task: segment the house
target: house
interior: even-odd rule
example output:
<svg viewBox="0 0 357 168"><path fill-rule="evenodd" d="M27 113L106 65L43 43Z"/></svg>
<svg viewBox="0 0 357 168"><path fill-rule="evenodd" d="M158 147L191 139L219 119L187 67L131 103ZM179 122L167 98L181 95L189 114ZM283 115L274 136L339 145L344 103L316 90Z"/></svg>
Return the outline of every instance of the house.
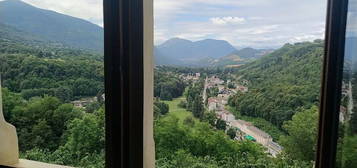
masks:
<svg viewBox="0 0 357 168"><path fill-rule="evenodd" d="M223 111L220 111L216 113L217 117L223 120L230 126L231 125L231 121L232 123L235 119L235 116L229 112L225 110L221 110Z"/></svg>
<svg viewBox="0 0 357 168"><path fill-rule="evenodd" d="M213 111L217 110L217 99L212 97L210 98L208 98L208 107L209 111Z"/></svg>
<svg viewBox="0 0 357 168"><path fill-rule="evenodd" d="M97 101L98 101L97 97L92 97L94 98L84 98L80 100L73 101L70 103L74 104L72 105L79 108L86 108L86 106Z"/></svg>
<svg viewBox="0 0 357 168"><path fill-rule="evenodd" d="M347 114L348 116L347 112L347 108L343 106L340 106L339 120L340 122L344 122L346 119Z"/></svg>
<svg viewBox="0 0 357 168"><path fill-rule="evenodd" d="M237 86L236 90L244 93L248 91L248 87L243 86L239 85L240 86Z"/></svg>
<svg viewBox="0 0 357 168"><path fill-rule="evenodd" d="M211 76L213 77L209 78L209 82L215 85L223 85L224 83L224 81L219 78L215 76Z"/></svg>

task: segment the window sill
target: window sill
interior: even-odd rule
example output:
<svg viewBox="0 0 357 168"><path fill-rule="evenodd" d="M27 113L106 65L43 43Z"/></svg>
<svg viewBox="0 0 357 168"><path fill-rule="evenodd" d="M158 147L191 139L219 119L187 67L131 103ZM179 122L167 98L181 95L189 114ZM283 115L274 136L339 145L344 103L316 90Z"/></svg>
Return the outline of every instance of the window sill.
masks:
<svg viewBox="0 0 357 168"><path fill-rule="evenodd" d="M16 168L71 168L73 167L65 166L64 166L52 164L45 163L34 161L22 159L21 160L20 158L19 163L11 165L4 165L6 166Z"/></svg>

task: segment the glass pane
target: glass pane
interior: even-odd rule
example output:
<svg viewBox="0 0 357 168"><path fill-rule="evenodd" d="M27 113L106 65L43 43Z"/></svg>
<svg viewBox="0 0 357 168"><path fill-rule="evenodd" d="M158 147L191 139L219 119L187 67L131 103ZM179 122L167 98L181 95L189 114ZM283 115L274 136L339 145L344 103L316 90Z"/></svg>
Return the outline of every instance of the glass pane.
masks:
<svg viewBox="0 0 357 168"><path fill-rule="evenodd" d="M356 104L357 100L357 38L357 0L350 0L349 3L348 16L346 34L344 72L342 87L342 97L340 111L340 123L338 144L337 159L337 166L341 168L356 168L357 166L357 108Z"/></svg>
<svg viewBox="0 0 357 168"><path fill-rule="evenodd" d="M16 127L21 160L25 159L49 163L79 167L104 167L104 96L103 31L102 0L40 0L0 0L0 70L3 100L3 111L6 121ZM10 136L15 134L14 129L8 137L1 134L0 144L6 141ZM0 151L0 158L5 155L6 151ZM0 120L0 130L1 125L5 123Z"/></svg>
<svg viewBox="0 0 357 168"><path fill-rule="evenodd" d="M168 0L154 0L155 12L155 105L155 137L157 167L212 167L216 168L281 167L313 167L315 157L318 126L318 111L322 63L324 50L324 31L327 1L321 0L312 1L308 0L297 1L271 0L222 0L218 1L208 0L183 0L179 2Z"/></svg>

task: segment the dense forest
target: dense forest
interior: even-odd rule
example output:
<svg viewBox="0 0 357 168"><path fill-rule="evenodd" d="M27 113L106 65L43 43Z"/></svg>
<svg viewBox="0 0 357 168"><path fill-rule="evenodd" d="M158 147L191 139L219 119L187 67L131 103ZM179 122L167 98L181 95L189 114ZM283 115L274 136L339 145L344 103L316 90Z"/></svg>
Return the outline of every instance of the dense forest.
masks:
<svg viewBox="0 0 357 168"><path fill-rule="evenodd" d="M315 105L318 105L319 97L321 73L321 68L323 52L323 42L318 40L314 42L298 43L293 45L289 44L284 45L281 49L277 50L271 54L253 63L242 66L237 75L249 81L249 89L248 93L244 94L239 93L233 97L229 102L231 106L235 107L240 114L255 117L263 118L268 121L281 128L284 122L290 120L295 113L297 108L303 108L307 109Z"/></svg>
<svg viewBox="0 0 357 168"><path fill-rule="evenodd" d="M19 139L20 157L23 158L45 162L80 167L93 168L104 167L104 102L100 100L89 104L86 109L74 107L70 102L85 97L95 97L104 93L104 68L102 55L87 51L65 47L59 44L41 40L13 29L7 28L0 24L0 67L1 81L3 85L3 96L4 114L7 121L16 127Z"/></svg>
<svg viewBox="0 0 357 168"><path fill-rule="evenodd" d="M154 96L163 100L171 100L180 96L182 96L182 94L186 86L186 84L179 78L178 74L171 71L167 71L167 69L161 68L156 68L154 74Z"/></svg>
<svg viewBox="0 0 357 168"><path fill-rule="evenodd" d="M35 47L12 42L8 42L0 41L0 72L2 75L3 81L3 85L11 91L16 92L20 92L25 99L29 99L32 97L47 95L57 97L61 100L67 102L84 97L93 97L104 92L104 67L101 56L84 51L65 48L47 47Z"/></svg>

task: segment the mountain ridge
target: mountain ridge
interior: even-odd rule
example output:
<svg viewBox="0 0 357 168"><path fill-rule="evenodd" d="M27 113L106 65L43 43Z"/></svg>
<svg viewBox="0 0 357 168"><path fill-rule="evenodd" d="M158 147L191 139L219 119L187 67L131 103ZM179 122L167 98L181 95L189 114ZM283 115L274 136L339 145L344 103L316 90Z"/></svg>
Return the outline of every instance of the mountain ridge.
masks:
<svg viewBox="0 0 357 168"><path fill-rule="evenodd" d="M103 28L88 21L70 16L59 13L54 11L38 8L19 0L8 0L4 1L0 1L0 23L13 27L21 31L29 33L42 38L49 41L54 41L62 43L66 45L78 48L92 50L96 51L103 52L104 44L104 39Z"/></svg>

